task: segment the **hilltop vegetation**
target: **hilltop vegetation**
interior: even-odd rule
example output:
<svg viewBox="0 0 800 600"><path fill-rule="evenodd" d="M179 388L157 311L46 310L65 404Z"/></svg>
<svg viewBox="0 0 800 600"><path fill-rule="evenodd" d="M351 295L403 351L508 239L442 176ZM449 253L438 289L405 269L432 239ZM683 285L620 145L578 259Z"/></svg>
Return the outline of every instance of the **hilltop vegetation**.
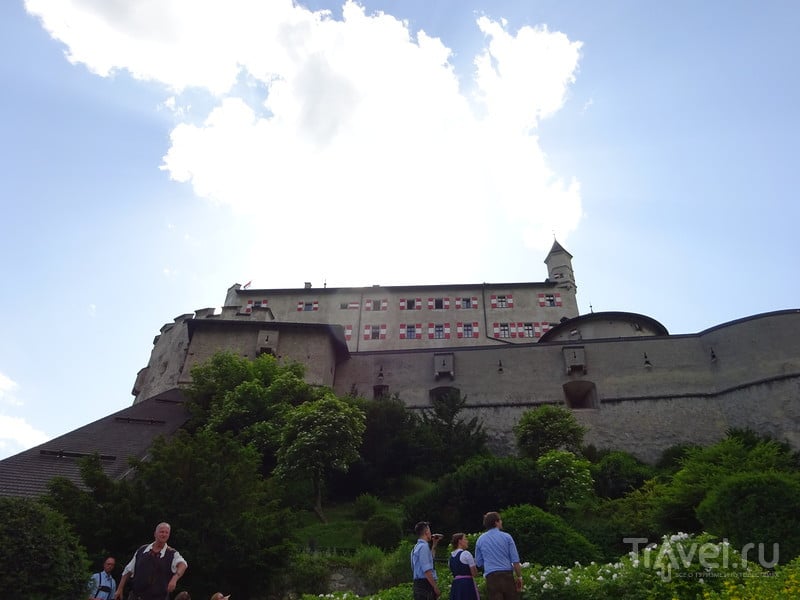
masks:
<svg viewBox="0 0 800 600"><path fill-rule="evenodd" d="M180 585L199 597L224 588L240 599L279 597L288 591L313 594L326 593L331 567L351 567L367 587L387 599L408 597L408 561L413 523L425 519L446 535L465 530L474 543L482 514L491 509L504 513L504 528L515 536L526 567L526 598L729 598L755 587L757 579L742 574L762 572L753 550L748 565L718 577L698 575L697 548L720 549L724 537L737 552L747 544L779 545L778 576L768 580L775 590L762 587L760 598L774 597L798 575L797 562L789 563L800 551L800 461L787 444L736 430L713 446L670 449L658 465L646 465L624 452L583 446L583 430L569 411L548 405L526 413L516 427L518 457L494 457L487 451L482 424L459 416L467 399L456 394L437 398L423 415L408 412L399 397L376 400L337 396L329 389L306 385L300 365L283 365L267 354L252 361L223 352L192 371L190 424L172 439L156 441L147 460L131 463L131 477L116 482L104 477L98 456L82 463L83 488L55 479L42 502L62 515L95 565L110 553L123 565L138 545L151 539L154 524L165 519L173 525L172 542L191 563ZM689 564L652 561L644 568L644 542L637 558L627 555L633 548L627 537L692 554ZM646 595L625 595L624 590L649 590ZM684 573L664 582L665 564L672 574ZM446 585L446 566L438 571Z"/></svg>

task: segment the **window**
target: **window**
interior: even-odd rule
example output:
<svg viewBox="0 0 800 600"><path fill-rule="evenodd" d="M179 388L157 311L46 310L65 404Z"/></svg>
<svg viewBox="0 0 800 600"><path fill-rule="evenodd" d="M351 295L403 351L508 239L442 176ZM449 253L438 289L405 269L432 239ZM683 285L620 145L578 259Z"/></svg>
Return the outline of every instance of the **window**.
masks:
<svg viewBox="0 0 800 600"><path fill-rule="evenodd" d="M463 337L472 338L473 336L473 325L470 323L464 323L463 326Z"/></svg>
<svg viewBox="0 0 800 600"><path fill-rule="evenodd" d="M461 301L461 307L465 309L471 309L472 307L472 299L470 298L462 298Z"/></svg>
<svg viewBox="0 0 800 600"><path fill-rule="evenodd" d="M553 307L556 306L555 296L552 294L546 294L545 297L545 305L549 307Z"/></svg>
<svg viewBox="0 0 800 600"><path fill-rule="evenodd" d="M497 298L497 307L500 308L508 308L508 301L506 296L504 295L498 295Z"/></svg>
<svg viewBox="0 0 800 600"><path fill-rule="evenodd" d="M340 309L344 309L345 310L349 308L348 303L340 303Z"/></svg>
<svg viewBox="0 0 800 600"><path fill-rule="evenodd" d="M436 324L434 328L434 339L444 339L445 337L444 326L440 324Z"/></svg>
<svg viewBox="0 0 800 600"><path fill-rule="evenodd" d="M533 323L524 323L523 327L524 329L524 337L528 338L532 338L535 336Z"/></svg>
<svg viewBox="0 0 800 600"><path fill-rule="evenodd" d="M508 338L510 337L510 333L509 324L507 323L500 323L499 328L499 337L502 338Z"/></svg>
<svg viewBox="0 0 800 600"><path fill-rule="evenodd" d="M372 310L375 311L380 311L381 309L381 301L379 300L372 300Z"/></svg>
<svg viewBox="0 0 800 600"><path fill-rule="evenodd" d="M303 311L313 311L314 309L314 304L311 302L305 302L303 305Z"/></svg>
<svg viewBox="0 0 800 600"><path fill-rule="evenodd" d="M416 330L415 325L411 324L406 326L406 338L409 339L416 339Z"/></svg>
<svg viewBox="0 0 800 600"><path fill-rule="evenodd" d="M442 298L435 298L434 301L434 308L440 310L444 308L444 299Z"/></svg>
<svg viewBox="0 0 800 600"><path fill-rule="evenodd" d="M373 399L377 400L381 399L388 398L389 394L389 385L380 384L373 386Z"/></svg>
<svg viewBox="0 0 800 600"><path fill-rule="evenodd" d="M376 340L380 339L380 326L376 325L372 325L371 328L371 338L372 340Z"/></svg>
<svg viewBox="0 0 800 600"><path fill-rule="evenodd" d="M415 299L407 299L406 302L406 309L410 310L414 310L416 308L415 303Z"/></svg>

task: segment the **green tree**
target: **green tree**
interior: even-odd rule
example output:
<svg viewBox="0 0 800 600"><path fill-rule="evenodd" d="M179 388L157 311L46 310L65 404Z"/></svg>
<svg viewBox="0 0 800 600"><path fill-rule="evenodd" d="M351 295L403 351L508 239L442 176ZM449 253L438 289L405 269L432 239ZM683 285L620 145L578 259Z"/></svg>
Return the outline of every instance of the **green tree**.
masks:
<svg viewBox="0 0 800 600"><path fill-rule="evenodd" d="M780 560L782 564L800 555L800 477L796 474L773 472L745 472L729 476L712 489L697 508L697 515L706 530L720 537L728 538L738 550L749 543L766 545L765 559L770 560L772 544L779 544Z"/></svg>
<svg viewBox="0 0 800 600"><path fill-rule="evenodd" d="M155 443L147 460L135 462L134 496L139 499L141 512L154 524L166 519L173 525L174 543L191 564L184 584L209 594L216 588L235 590L237 595L249 597L267 588L289 559L289 516L286 510L280 508L277 494L270 491L260 472L260 455L254 448L241 445L230 433L222 434L211 431L201 431L194 435L183 432L168 441L162 439Z"/></svg>
<svg viewBox="0 0 800 600"><path fill-rule="evenodd" d="M459 417L466 405L467 397L462 395L456 390L452 390L447 393L432 399L432 408L422 413L419 434L425 453L421 462L430 477L438 477L445 473L450 472L467 462L471 458L487 454L486 437L482 424L476 416L468 421Z"/></svg>
<svg viewBox="0 0 800 600"><path fill-rule="evenodd" d="M93 564L99 568L106 556L112 555L122 559L131 549L152 534L154 523L144 521L128 480L114 481L104 473L99 455L95 454L80 460L80 471L84 486L78 487L66 478L54 478L48 485L48 492L41 500L65 516L87 551Z"/></svg>
<svg viewBox="0 0 800 600"><path fill-rule="evenodd" d="M656 475L655 469L643 463L627 452L619 451L613 451L603 454L596 463L592 464L591 469L597 495L603 497L611 499L623 497L627 493L642 486L645 481Z"/></svg>
<svg viewBox="0 0 800 600"><path fill-rule="evenodd" d="M0 497L0 590L9 598L25 598L31 600L77 600L86 598L90 573L86 552L62 515L40 502L28 499Z"/></svg>
<svg viewBox="0 0 800 600"><path fill-rule="evenodd" d="M514 429L518 449L521 455L531 458L536 459L551 450L567 450L579 455L586 428L579 424L572 413L566 409L551 405L544 405L524 412Z"/></svg>
<svg viewBox="0 0 800 600"><path fill-rule="evenodd" d="M274 473L282 479L289 480L310 479L313 488L314 510L322 521L326 522L322 507L322 493L326 475L332 470L347 471L350 465L358 459L358 453L365 427L365 415L354 403L342 400L329 393L322 399L301 404L290 412L282 434L280 447L277 454L277 466Z"/></svg>
<svg viewBox="0 0 800 600"><path fill-rule="evenodd" d="M374 482L391 482L396 479L414 472L423 461L423 457L426 451L420 439L418 419L405 406L398 397L387 399L365 401L366 426L360 453L366 468L366 480Z"/></svg>
<svg viewBox="0 0 800 600"><path fill-rule="evenodd" d="M795 457L782 445L773 441L759 441L752 444L736 434L710 446L702 448L690 448L681 463L681 467L664 487L662 494L655 498L655 514L662 531L681 531L689 533L701 532L702 527L695 512L707 493L729 476L736 473L773 471L796 472Z"/></svg>
<svg viewBox="0 0 800 600"><path fill-rule="evenodd" d="M548 510L555 512L563 511L569 506L575 506L593 495L593 483L590 471L590 462L577 456L570 452L561 450L552 450L537 458L536 467L540 482L545 492Z"/></svg>
<svg viewBox="0 0 800 600"><path fill-rule="evenodd" d="M260 455L254 448L240 444L232 435L203 430L193 435L183 431L170 440L156 439L146 460L133 461L131 475L127 480L113 481L106 477L93 458L81 465L86 490L79 488L67 480L52 482L47 503L58 508L75 527L82 539L88 540L93 557L109 553L126 562L138 546L151 540L155 524L165 520L172 524L170 543L179 549L191 565L181 584L207 595L221 587L245 598L261 593L276 580L291 557L288 544L290 520L288 511L279 507L279 496L260 475Z"/></svg>
<svg viewBox="0 0 800 600"><path fill-rule="evenodd" d="M455 471L440 478L432 488L404 499L404 524L409 529L420 520L431 521L437 529L448 531L474 531L480 529L481 517L490 506L503 507L519 504L536 504L544 507L545 501L538 479L535 463L531 460L514 458L478 457L467 462Z"/></svg>

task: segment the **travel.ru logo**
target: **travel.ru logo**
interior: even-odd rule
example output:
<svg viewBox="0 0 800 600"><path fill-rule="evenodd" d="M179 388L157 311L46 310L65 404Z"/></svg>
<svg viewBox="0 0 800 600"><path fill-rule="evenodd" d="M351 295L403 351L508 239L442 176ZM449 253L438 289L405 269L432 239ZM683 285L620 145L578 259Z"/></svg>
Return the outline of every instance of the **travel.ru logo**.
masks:
<svg viewBox="0 0 800 600"><path fill-rule="evenodd" d="M669 581L674 577L692 577L703 578L736 576L737 570L741 570L741 576L746 576L746 571L754 554L758 565L769 570L779 563L779 543L769 545L762 543L746 543L738 553L725 538L720 542L703 541L697 540L688 534L679 532L678 534L663 537L660 545L655 543L650 543L647 538L627 537L623 538L623 543L632 545L630 555L634 562L634 566L655 569L664 581ZM768 560L767 551L771 552Z"/></svg>

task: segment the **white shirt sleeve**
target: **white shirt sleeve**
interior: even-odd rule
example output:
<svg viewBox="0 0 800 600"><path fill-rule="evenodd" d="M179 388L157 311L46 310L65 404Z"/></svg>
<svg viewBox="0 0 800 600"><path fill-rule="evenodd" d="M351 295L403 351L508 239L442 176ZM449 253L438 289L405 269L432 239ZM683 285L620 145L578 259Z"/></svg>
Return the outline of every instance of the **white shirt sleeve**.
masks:
<svg viewBox="0 0 800 600"><path fill-rule="evenodd" d="M136 555L134 552L134 556L126 566L123 571L123 577L125 573L129 573L132 575L134 575L135 564L136 560Z"/></svg>
<svg viewBox="0 0 800 600"><path fill-rule="evenodd" d="M464 549L460 556L460 562L469 566L475 566L476 564L474 558L470 552Z"/></svg>
<svg viewBox="0 0 800 600"><path fill-rule="evenodd" d="M181 563L181 562L185 563L188 569L188 563L180 554L176 549L172 560L171 569L174 574L177 570L177 565Z"/></svg>

